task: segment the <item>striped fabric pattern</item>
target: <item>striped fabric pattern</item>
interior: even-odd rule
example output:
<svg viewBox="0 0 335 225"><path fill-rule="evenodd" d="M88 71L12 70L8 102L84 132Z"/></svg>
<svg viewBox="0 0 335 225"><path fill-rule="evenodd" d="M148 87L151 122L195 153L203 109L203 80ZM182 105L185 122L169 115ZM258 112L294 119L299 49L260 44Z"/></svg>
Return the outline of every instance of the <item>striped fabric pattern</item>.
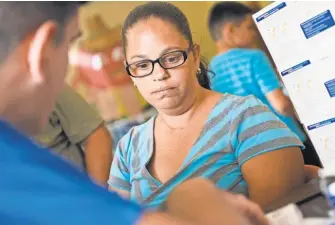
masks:
<svg viewBox="0 0 335 225"><path fill-rule="evenodd" d="M107 129L108 129L113 141L113 150L117 148L117 144L123 136L127 134L128 132L132 127L140 125L144 123L154 116L158 115L157 114L157 110L155 108L151 107L134 116L121 119L114 121L112 121L106 124Z"/></svg>
<svg viewBox="0 0 335 225"><path fill-rule="evenodd" d="M270 108L292 131L298 135L301 141L306 141L306 136L302 129L299 126L296 121L289 117L283 116L279 114L272 108L271 104L267 101L266 94L277 89L282 88L281 84L268 58L262 51L255 49L240 49L236 48L222 54L215 56L210 63L210 69L216 74L210 78L211 80L211 89L221 93L228 93L240 96L254 95Z"/></svg>
<svg viewBox="0 0 335 225"><path fill-rule="evenodd" d="M157 180L151 176L146 167L154 151L153 142L153 132L155 117L151 118L148 122L139 126L135 127L125 136L121 140L118 145L110 173L109 184L112 188L129 191L132 200L145 205L150 208L156 208L160 207L174 187L187 179L194 177L205 177L216 183L218 187L238 193L248 195L247 185L242 176L241 167L248 160L258 155L274 150L291 146L297 146L302 147L302 143L293 132L292 132L263 104L254 96L242 97L226 94L222 98L213 109L208 118L197 140L193 146L176 176L171 179L166 183L162 184Z"/></svg>

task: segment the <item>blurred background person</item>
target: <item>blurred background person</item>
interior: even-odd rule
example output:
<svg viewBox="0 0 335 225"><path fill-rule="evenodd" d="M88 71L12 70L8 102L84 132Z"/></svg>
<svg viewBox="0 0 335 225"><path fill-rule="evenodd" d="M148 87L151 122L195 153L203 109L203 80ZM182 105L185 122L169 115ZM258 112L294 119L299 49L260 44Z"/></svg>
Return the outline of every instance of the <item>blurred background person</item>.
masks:
<svg viewBox="0 0 335 225"><path fill-rule="evenodd" d="M85 172L86 172L96 181L105 186L107 185L107 180L109 176L109 172L112 159L112 155L113 149L111 137L107 129L103 120L97 112L77 93L73 89L66 84L57 99L55 108L48 118L48 122L42 131L35 137L38 142L44 146L51 149L57 154L69 160Z"/></svg>
<svg viewBox="0 0 335 225"><path fill-rule="evenodd" d="M122 49L121 32L121 24L114 24L110 28L99 14L93 12L93 15L88 16L83 19L83 36L79 38L71 49L70 60L71 66L67 77L67 81L71 87L79 93L99 114L104 120L113 140L113 149L115 149L118 142L133 126L138 125L146 121L152 116L157 113L143 98L133 84L130 78L124 68L124 58Z"/></svg>
<svg viewBox="0 0 335 225"><path fill-rule="evenodd" d="M270 108L299 138L304 144L306 148L303 151L305 163L308 164L320 166L320 162L313 146L296 118L294 108L289 98L283 91L282 85L278 77L265 53L258 49L251 48L255 45L256 28L252 18L252 10L242 3L236 2L218 2L212 8L209 14L208 25L211 36L215 42L217 50L217 55L210 61L210 70L214 72L214 76L210 76L211 89L215 91L242 96L254 95Z"/></svg>

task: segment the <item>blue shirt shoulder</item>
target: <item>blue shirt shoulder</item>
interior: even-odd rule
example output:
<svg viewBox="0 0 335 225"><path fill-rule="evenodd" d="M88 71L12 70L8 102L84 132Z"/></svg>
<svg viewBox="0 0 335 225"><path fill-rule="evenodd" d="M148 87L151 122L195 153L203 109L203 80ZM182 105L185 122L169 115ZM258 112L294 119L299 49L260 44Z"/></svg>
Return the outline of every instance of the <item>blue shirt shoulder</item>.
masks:
<svg viewBox="0 0 335 225"><path fill-rule="evenodd" d="M121 225L132 225L138 220L142 213L142 209L137 205L122 199L117 194L109 192L108 190L93 183L87 175L82 173L72 165L52 154L49 150L38 146L33 143L26 137L17 131L7 123L0 121L0 166L1 176L0 181L1 185L0 192L0 220L2 224L29 225L37 224L54 225L64 224L79 225L94 225L98 224Z"/></svg>

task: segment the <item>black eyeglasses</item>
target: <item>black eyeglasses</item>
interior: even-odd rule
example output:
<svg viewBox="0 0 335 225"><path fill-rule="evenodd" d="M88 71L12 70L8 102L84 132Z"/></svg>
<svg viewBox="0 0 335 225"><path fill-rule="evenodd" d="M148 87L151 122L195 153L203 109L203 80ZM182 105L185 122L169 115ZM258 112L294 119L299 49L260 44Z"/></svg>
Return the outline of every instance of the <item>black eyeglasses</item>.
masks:
<svg viewBox="0 0 335 225"><path fill-rule="evenodd" d="M126 69L128 74L133 77L139 78L151 75L154 69L154 66L157 62L162 68L166 69L170 69L175 68L184 64L187 59L188 55L193 48L193 44L187 48L188 49L169 52L163 55L157 59L155 60L148 60L150 59L143 60L130 64L129 65L126 61Z"/></svg>

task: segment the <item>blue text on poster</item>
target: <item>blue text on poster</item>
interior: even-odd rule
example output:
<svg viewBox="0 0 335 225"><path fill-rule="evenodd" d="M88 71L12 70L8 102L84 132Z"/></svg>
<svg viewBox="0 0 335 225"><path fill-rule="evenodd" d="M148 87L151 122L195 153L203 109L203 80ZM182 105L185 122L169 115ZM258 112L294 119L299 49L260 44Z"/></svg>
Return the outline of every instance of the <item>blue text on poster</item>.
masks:
<svg viewBox="0 0 335 225"><path fill-rule="evenodd" d="M284 76L285 76L298 70L302 68L311 64L310 60L305 60L307 61L304 61L296 65L281 72L281 75Z"/></svg>
<svg viewBox="0 0 335 225"><path fill-rule="evenodd" d="M282 9L286 6L286 3L284 2L280 4L270 10L256 18L256 21L259 22L263 20L277 12Z"/></svg>
<svg viewBox="0 0 335 225"><path fill-rule="evenodd" d="M335 79L332 79L332 80L325 82L325 85L328 92L330 96L331 97L335 97Z"/></svg>
<svg viewBox="0 0 335 225"><path fill-rule="evenodd" d="M308 126L307 129L309 130L313 130L327 125L331 124L335 122L335 118L330 118L332 119L325 120L321 122L314 124Z"/></svg>
<svg viewBox="0 0 335 225"><path fill-rule="evenodd" d="M331 14L330 10L327 10L322 13L308 20L300 25L306 38L308 39L330 28L334 26L335 24L334 20Z"/></svg>

